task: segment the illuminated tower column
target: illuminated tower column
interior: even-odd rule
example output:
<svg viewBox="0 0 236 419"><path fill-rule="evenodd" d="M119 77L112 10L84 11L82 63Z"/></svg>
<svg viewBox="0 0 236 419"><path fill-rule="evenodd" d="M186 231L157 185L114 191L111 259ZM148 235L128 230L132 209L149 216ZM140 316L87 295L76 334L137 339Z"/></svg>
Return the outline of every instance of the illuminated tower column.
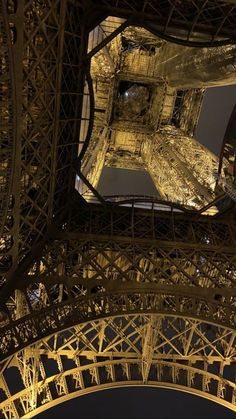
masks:
<svg viewBox="0 0 236 419"><path fill-rule="evenodd" d="M188 137L178 129L172 126L167 126L158 133L147 139L143 142L141 154L145 165L157 189L165 199L181 203L192 206L201 207L214 199L214 190L217 176L218 158L193 138Z"/></svg>
<svg viewBox="0 0 236 419"><path fill-rule="evenodd" d="M215 188L218 175L219 158L212 153L197 141L172 125L167 125L154 134L144 134L138 133L134 134L119 131L119 137L130 138L129 135L133 135L136 140L137 146L137 152L133 153L132 142L126 141L125 146L117 140L117 147L107 145L107 151L103 148L98 154L88 178L93 187L96 187L98 180L97 176L102 170L102 163L108 167L120 168L132 170L146 170L151 177L160 196L165 200L179 203L190 207L201 208L211 202L215 199Z"/></svg>
<svg viewBox="0 0 236 419"><path fill-rule="evenodd" d="M170 85L174 87L189 88L189 87L194 88L233 84L236 82L236 67L235 63L236 49L236 45L231 45L209 48L198 48L200 49L178 46L180 45L171 45L168 43L163 46L160 55L159 62L156 67L156 75L166 77Z"/></svg>
<svg viewBox="0 0 236 419"><path fill-rule="evenodd" d="M189 392L209 399L236 411L236 373L235 369L236 325L236 260L235 219L219 209L217 217L211 217L196 210L212 200L217 172L217 159L192 139L201 103L202 90L191 87L209 85L200 78L200 68L211 69L207 83L215 83L216 77L209 56L214 53L227 67L227 59L222 57L222 51L202 48L216 46L234 54L234 47L221 47L236 38L236 0L171 0L159 1L87 0L53 1L31 0L0 0L0 69L0 113L3 122L0 128L3 145L0 182L3 203L0 209L1 219L5 226L0 241L0 271L3 275L0 287L0 419L30 418L68 399L99 390L130 385L154 385ZM122 202L87 203L74 190L75 178L81 168L94 194L102 168L108 162L138 169L145 164L164 199ZM196 69L197 83L189 71L191 54L202 62ZM100 25L93 49L88 51L88 39L96 25ZM161 46L167 41L180 43L183 47L168 46L170 54ZM173 50L176 55L176 70L171 63ZM186 55L181 68L177 68L181 63L180 52ZM187 210L184 205L193 207L194 211Z"/></svg>

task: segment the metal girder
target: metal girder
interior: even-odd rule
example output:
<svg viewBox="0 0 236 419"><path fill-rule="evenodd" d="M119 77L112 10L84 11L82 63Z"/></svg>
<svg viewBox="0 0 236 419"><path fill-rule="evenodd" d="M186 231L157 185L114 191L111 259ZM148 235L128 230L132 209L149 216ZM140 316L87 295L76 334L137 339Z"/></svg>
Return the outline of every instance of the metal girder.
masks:
<svg viewBox="0 0 236 419"><path fill-rule="evenodd" d="M183 134L181 130L177 129L172 126L165 126L155 135L143 142L141 154L145 164L156 186L157 190L161 191L163 197L168 200L191 206L202 207L213 200L215 196L214 191L217 180L219 162L217 157L195 140Z"/></svg>
<svg viewBox="0 0 236 419"><path fill-rule="evenodd" d="M177 43L188 46L199 46L197 47L220 45L230 43L235 37L235 4L225 1L209 1L202 0L197 2L186 0L177 1L169 0L164 1L160 4L157 0L151 1L146 1L144 5L137 0L132 0L130 3L123 0L116 1L110 0L102 0L100 3L100 12L103 10L106 15L117 16L125 18L132 18L133 23L140 26L145 27L159 37Z"/></svg>
<svg viewBox="0 0 236 419"><path fill-rule="evenodd" d="M32 264L25 272L18 276L19 291L10 295L2 306L3 327L0 332L3 358L12 353L52 333L92 318L111 316L123 312L159 312L193 317L234 328L235 322L235 298L236 268L235 251L236 247L234 226L231 222L215 220L210 217L171 212L142 211L135 208L106 208L91 205L75 212L71 219L70 231L54 231L40 256L35 258Z"/></svg>
<svg viewBox="0 0 236 419"><path fill-rule="evenodd" d="M48 3L29 0L29 1L10 2L6 8L5 1L1 2L1 35L4 41L1 45L3 55L1 85L4 96L1 106L4 121L1 141L3 145L4 189L1 199L5 206L2 210L3 219L1 224L5 229L1 238L1 268L2 284L11 278L14 271L19 264L30 251L33 243L43 241L46 230L53 220L60 222L64 215L64 204L74 187L75 167L72 162L76 160L78 143L75 139L82 116L78 106L84 91L84 73L81 66L83 51L87 44L82 24L78 25L78 6L70 3L55 1Z"/></svg>
<svg viewBox="0 0 236 419"><path fill-rule="evenodd" d="M98 26L101 28L102 34L100 42L99 43L99 38L96 33L96 36L92 37L93 31L92 31L91 35L90 35L92 39L90 42L91 42L91 46L89 51L86 57L87 60L89 60L98 52L102 49L106 47L109 42L110 42L124 30L129 24L129 20L124 20L126 21L121 22L117 28L111 28L113 29L111 33L106 33L100 25ZM94 43L93 45L93 41L94 39Z"/></svg>
<svg viewBox="0 0 236 419"><path fill-rule="evenodd" d="M155 286L135 285L137 286L124 287L123 291L117 291L116 288L105 287L109 291L98 293L93 297L94 292L88 294L88 297L68 298L68 301L55 304L47 307L47 294L44 301L44 307L42 302L37 309L34 305L32 313L27 315L20 319L10 322L9 326L2 327L0 332L1 340L1 356L2 360L27 347L31 344L51 335L76 325L101 318L106 319L107 317L120 316L132 314L159 314L171 316L188 317L201 321L224 327L232 331L235 330L236 317L235 302L235 287L232 291L232 297L227 296L218 288L210 292L212 296L207 296L200 290L193 291L186 286L182 291L178 286L170 287L161 287ZM58 288L57 294L62 297L64 292L65 286ZM93 287L102 289L103 286L98 283ZM76 284L73 289L82 288L80 284ZM57 286L53 287L57 290Z"/></svg>
<svg viewBox="0 0 236 419"><path fill-rule="evenodd" d="M170 85L176 88L181 87L182 89L208 87L220 86L234 84L236 80L235 71L235 54L236 50L235 43L229 45L207 49L201 48L201 49L181 47L177 45L173 45L170 49L167 44L163 47L159 61L156 68L159 75L166 75Z"/></svg>
<svg viewBox="0 0 236 419"><path fill-rule="evenodd" d="M192 184L193 194L197 191L205 203L213 191L208 180L215 175L217 161L190 138L199 113L202 91L185 93L185 106L191 109L192 116L181 113L181 130L159 127L171 120L178 92L157 76L156 60L165 42L138 27L145 27L162 38L187 46L218 46L235 40L235 5L226 1L149 1L101 0L98 11L94 1L61 1L22 0L7 2L0 2L0 52L1 138L3 142L0 180L3 200L0 209L3 232L1 239L1 269L5 283L1 291L0 320L0 343L1 355L0 376L0 417L7 419L33 416L69 398L101 389L130 384L160 385L190 391L236 410L235 366L236 278L236 248L234 215L227 220L202 216L171 203L152 203L150 209L137 209L132 199L127 208L103 202L103 206L86 205L84 201L73 197L78 151L84 159L81 165L95 187L104 162L108 139L112 130L113 148L127 145L126 136L129 129L133 152L145 154L136 136L160 131L168 144L168 153L153 140L148 154L158 151L159 155L175 156L171 162L183 181L179 189L184 194L184 184ZM121 80L153 85L152 114L133 123L113 120L113 105ZM121 32L128 24L137 26L124 30L135 46L130 54L122 43ZM91 40L91 32L99 24L103 35ZM8 371L12 373L20 387L16 391L9 380ZM217 64L218 49L213 49L211 55ZM104 138L95 144L103 127ZM96 88L91 76L98 75ZM107 47L106 58L101 50ZM209 59L202 65L209 68ZM140 65L134 66L135 56ZM223 50L233 51L231 45ZM48 363L54 366L52 374Z"/></svg>
<svg viewBox="0 0 236 419"><path fill-rule="evenodd" d="M1 59L0 66L1 70L0 83L0 88L1 108L0 112L1 122L1 147L0 151L1 167L0 181L1 193L0 216L0 230L1 236L7 234L9 226L8 228L7 215L9 218L10 202L10 197L12 182L12 170L15 146L13 130L14 110L14 99L12 92L14 89L13 67L11 51L11 35L7 20L7 11L5 6L0 2L0 13L1 49Z"/></svg>
<svg viewBox="0 0 236 419"><path fill-rule="evenodd" d="M185 317L149 314L138 314L110 317L103 320L91 321L57 334L50 338L46 338L11 357L6 366L2 368L0 384L4 396L0 404L2 417L8 418L15 417L32 417L70 398L109 388L126 385L146 385L168 387L190 392L199 396L205 397L235 411L236 407L235 363L236 359L235 346L235 333L226 328ZM147 356L147 338L150 343L150 327L154 328L155 338L152 342L148 370L143 368L143 363ZM11 371L11 377L16 377L18 373L22 378L21 388L17 391L13 390L5 370Z"/></svg>
<svg viewBox="0 0 236 419"><path fill-rule="evenodd" d="M232 111L225 134L220 155L219 172L219 176L223 168L223 161L227 161L226 162L224 170L227 178L230 178L233 183L236 172L236 104Z"/></svg>

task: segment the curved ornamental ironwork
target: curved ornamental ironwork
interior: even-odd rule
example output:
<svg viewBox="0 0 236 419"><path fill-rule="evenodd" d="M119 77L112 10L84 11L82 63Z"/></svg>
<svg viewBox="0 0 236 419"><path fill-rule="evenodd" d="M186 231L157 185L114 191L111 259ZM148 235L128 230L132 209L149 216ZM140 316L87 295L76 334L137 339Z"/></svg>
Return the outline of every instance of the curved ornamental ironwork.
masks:
<svg viewBox="0 0 236 419"><path fill-rule="evenodd" d="M96 194L96 184L108 149L111 163L118 164L121 157L127 162L141 150L157 175L155 154L167 156L173 173L180 167L182 186L178 189L189 193L191 183L194 200L199 189L206 205L214 194L217 161L191 138L199 112L203 91L188 92L183 99L183 106L191 110L177 115L182 133L170 125L175 110L176 92L166 74L158 78L154 64L161 48L164 56L166 40L177 43L186 51L191 47L214 47L213 56L219 46L235 41L236 6L233 1L148 0L143 4L138 0L102 0L97 8L95 0L61 1L27 0L9 1L0 1L0 61L1 133L2 144L0 217L5 229L0 240L2 281L0 311L0 417L5 419L28 418L70 398L98 390L124 385L156 385L188 391L207 398L236 411L235 331L236 313L236 258L235 224L233 218L204 216L172 203L135 197L115 203L101 201L102 205L89 205L73 190L79 153ZM134 106L128 114L135 120L122 122L124 114L113 103L114 96L134 93L139 100L137 113ZM171 151L160 144L160 133L173 144ZM149 148L141 147L142 137L147 147L148 140L156 129L158 134ZM214 185L208 195L204 186L212 173ZM178 201L179 195L167 171L164 184L174 188ZM210 68L206 49L201 68ZM133 169L143 167L139 159L131 162ZM134 56L141 61L132 73ZM145 106L140 102L141 92L146 92ZM129 128L131 149L125 148ZM111 152L116 140L118 152L113 156ZM189 169L181 167L190 156ZM221 62L227 61L227 46ZM223 70L219 83L225 83ZM231 60L227 68L227 78L231 68ZM148 108L150 97L153 107ZM115 112L119 119L113 121Z"/></svg>
<svg viewBox="0 0 236 419"><path fill-rule="evenodd" d="M3 359L15 351L52 333L93 318L145 310L191 316L199 316L199 319L215 322L234 328L235 286L235 238L233 225L229 222L224 222L195 214L143 210L138 208L114 207L105 209L101 206L91 206L71 214L71 226L54 231L38 257L36 248L34 260L26 270L18 273L22 285L1 305L2 333L1 345Z"/></svg>
<svg viewBox="0 0 236 419"><path fill-rule="evenodd" d="M124 314L84 323L61 333L56 334L20 351L3 365L0 387L4 395L0 404L1 414L4 418L32 417L66 400L96 391L123 386L135 385L158 386L185 391L207 398L236 412L235 355L235 333L229 329L186 317L171 316L163 314L150 314L146 313L129 315ZM22 382L18 390L14 389L6 372L6 366L11 373L11 379L21 375Z"/></svg>

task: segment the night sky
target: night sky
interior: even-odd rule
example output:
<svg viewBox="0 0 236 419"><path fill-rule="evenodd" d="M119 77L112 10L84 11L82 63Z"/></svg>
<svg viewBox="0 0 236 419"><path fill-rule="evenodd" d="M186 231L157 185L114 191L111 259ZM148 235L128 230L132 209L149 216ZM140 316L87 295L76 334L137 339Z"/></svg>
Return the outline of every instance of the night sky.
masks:
<svg viewBox="0 0 236 419"><path fill-rule="evenodd" d="M236 85L232 85L216 88L210 88L206 90L204 97L201 111L198 125L196 129L195 136L200 142L211 150L215 154L219 155L221 148L222 142L230 116L236 101Z"/></svg>
<svg viewBox="0 0 236 419"><path fill-rule="evenodd" d="M122 388L104 391L77 398L46 411L36 418L79 419L121 419L142 419L161 418L182 419L211 419L236 418L236 414L229 410L208 400L181 392L157 388L138 387ZM236 101L236 85L208 89L204 99L198 126L196 130L195 137L215 153L219 154L224 134L231 112ZM149 176L144 173L132 172L127 181L128 171L115 169L106 169L99 185L99 191L104 194L148 194L153 195L155 191L154 186Z"/></svg>
<svg viewBox="0 0 236 419"><path fill-rule="evenodd" d="M103 170L98 187L98 191L102 196L118 194L116 195L144 195L159 196L154 184L148 172L124 169L116 169L105 167Z"/></svg>
<svg viewBox="0 0 236 419"><path fill-rule="evenodd" d="M68 419L150 419L231 419L235 419L236 413L217 404L203 398L188 394L180 391L149 387L126 387L102 391L90 394L86 396L78 397L46 411L36 417L39 419Z"/></svg>
<svg viewBox="0 0 236 419"><path fill-rule="evenodd" d="M177 391L158 388L146 387L131 387L127 388L120 388L98 392L88 395L76 398L44 412L36 417L39 419L55 418L60 419L143 419L224 419L235 419L236 415L235 413L217 404L200 397Z"/></svg>

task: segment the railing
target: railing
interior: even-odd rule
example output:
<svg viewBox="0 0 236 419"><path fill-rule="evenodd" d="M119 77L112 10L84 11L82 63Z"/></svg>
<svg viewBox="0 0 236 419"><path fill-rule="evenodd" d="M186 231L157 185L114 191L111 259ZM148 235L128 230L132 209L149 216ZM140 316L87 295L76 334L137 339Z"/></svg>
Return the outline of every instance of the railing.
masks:
<svg viewBox="0 0 236 419"><path fill-rule="evenodd" d="M165 211L186 212L190 211L180 205L167 201L160 200L154 196L146 195L110 195L102 197L106 201L120 206L133 207L152 210Z"/></svg>

